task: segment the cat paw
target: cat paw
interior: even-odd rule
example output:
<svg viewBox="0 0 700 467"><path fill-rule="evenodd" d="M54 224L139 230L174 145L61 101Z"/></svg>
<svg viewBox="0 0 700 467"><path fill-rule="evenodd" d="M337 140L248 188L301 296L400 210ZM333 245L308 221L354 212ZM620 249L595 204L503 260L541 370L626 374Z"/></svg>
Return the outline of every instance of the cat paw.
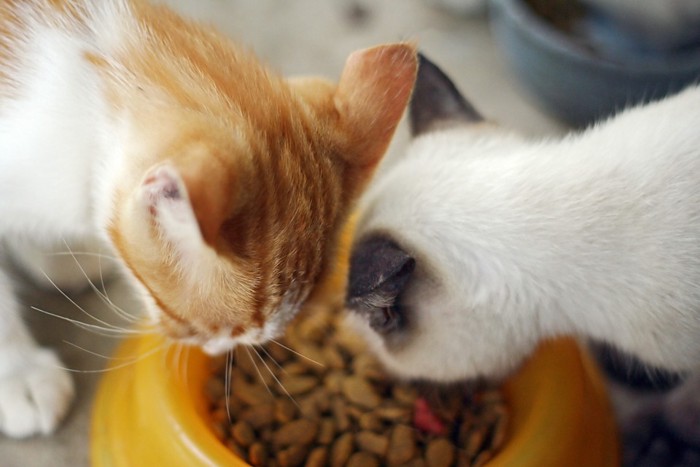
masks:
<svg viewBox="0 0 700 467"><path fill-rule="evenodd" d="M37 434L49 434L54 431L65 415L74 396L74 388L72 379L66 370L62 368L59 359L50 351L38 348L21 367L0 376L0 431L6 435L15 438L21 438Z"/></svg>

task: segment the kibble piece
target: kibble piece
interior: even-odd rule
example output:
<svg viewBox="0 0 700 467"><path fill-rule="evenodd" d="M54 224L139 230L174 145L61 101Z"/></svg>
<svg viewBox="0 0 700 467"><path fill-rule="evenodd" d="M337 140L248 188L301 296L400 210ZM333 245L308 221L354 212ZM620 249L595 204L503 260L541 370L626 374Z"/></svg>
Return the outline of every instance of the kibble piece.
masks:
<svg viewBox="0 0 700 467"><path fill-rule="evenodd" d="M486 427L478 425L471 431L466 444L464 447L468 455L473 458L477 455L481 448L484 443L487 433Z"/></svg>
<svg viewBox="0 0 700 467"><path fill-rule="evenodd" d="M354 445L354 436L350 433L343 433L334 443L331 449L331 467L340 467L345 466L352 453Z"/></svg>
<svg viewBox="0 0 700 467"><path fill-rule="evenodd" d="M378 432L382 430L383 426L381 421L379 417L373 412L364 412L358 420L359 427L363 430L365 430Z"/></svg>
<svg viewBox="0 0 700 467"><path fill-rule="evenodd" d="M274 410L274 416L275 420L279 423L286 423L290 422L295 419L297 412L297 407L291 399L287 398L280 398L275 401Z"/></svg>
<svg viewBox="0 0 700 467"><path fill-rule="evenodd" d="M323 467L327 465L328 453L328 448L322 446L313 449L308 456L306 460L305 467Z"/></svg>
<svg viewBox="0 0 700 467"><path fill-rule="evenodd" d="M339 397L335 397L332 401L331 405L333 414L336 424L337 429L342 432L348 430L350 427L350 419L347 412L345 401Z"/></svg>
<svg viewBox="0 0 700 467"><path fill-rule="evenodd" d="M345 378L345 373L341 371L332 371L326 375L324 379L324 386L327 391L332 394L339 394L342 390L342 385Z"/></svg>
<svg viewBox="0 0 700 467"><path fill-rule="evenodd" d="M427 464L423 458L419 457L417 457L406 463L401 466L404 467L427 467Z"/></svg>
<svg viewBox="0 0 700 467"><path fill-rule="evenodd" d="M394 427L392 431L387 454L387 461L392 465L404 464L414 458L417 454L415 438L415 429L406 425L400 424Z"/></svg>
<svg viewBox="0 0 700 467"><path fill-rule="evenodd" d="M232 439L228 439L225 444L227 448L233 452L234 454L242 459L246 460L247 458L247 451L233 440Z"/></svg>
<svg viewBox="0 0 700 467"><path fill-rule="evenodd" d="M319 384L318 379L314 376L293 375L289 377L283 377L281 380L280 390L283 394L287 394L294 396L304 394L308 392Z"/></svg>
<svg viewBox="0 0 700 467"><path fill-rule="evenodd" d="M251 445L248 452L248 461L254 466L266 466L268 459L268 455L265 446L261 443L258 442Z"/></svg>
<svg viewBox="0 0 700 467"><path fill-rule="evenodd" d="M392 391L393 399L398 403L412 407L418 397L418 394L416 390L404 384L398 384L394 386Z"/></svg>
<svg viewBox="0 0 700 467"><path fill-rule="evenodd" d="M324 362L327 367L333 369L344 369L346 364L345 360L337 348L329 346L323 349Z"/></svg>
<svg viewBox="0 0 700 467"><path fill-rule="evenodd" d="M231 429L231 434L233 438L240 446L247 447L253 444L255 440L255 434L253 429L250 424L243 420L239 420L241 421L236 422Z"/></svg>
<svg viewBox="0 0 700 467"><path fill-rule="evenodd" d="M359 376L350 376L343 381L342 390L345 397L351 402L366 408L373 409L379 406L382 402L381 398L377 393L375 388L365 379Z"/></svg>
<svg viewBox="0 0 700 467"><path fill-rule="evenodd" d="M299 375L303 375L308 373L308 368L305 364L300 361L296 360L292 360L283 365L283 374L288 376Z"/></svg>
<svg viewBox="0 0 700 467"><path fill-rule="evenodd" d="M382 457L386 455L389 443L389 439L386 436L380 435L370 431L362 431L356 434L356 442L359 448Z"/></svg>
<svg viewBox="0 0 700 467"><path fill-rule="evenodd" d="M263 404L268 402L272 402L273 397L262 384L251 384L242 379L232 380L232 392L236 394L236 397L240 399L245 403L252 406Z"/></svg>
<svg viewBox="0 0 700 467"><path fill-rule="evenodd" d="M380 418L389 421L396 423L402 423L406 424L409 423L412 417L412 411L406 407L391 405L380 407L375 410L376 415Z"/></svg>
<svg viewBox="0 0 700 467"><path fill-rule="evenodd" d="M277 460L280 466L281 467L294 467L301 466L304 462L307 453L307 449L305 446L296 444L298 445L293 445L283 450L278 452L277 456Z"/></svg>
<svg viewBox="0 0 700 467"><path fill-rule="evenodd" d="M310 444L316 437L318 430L318 422L308 419L299 419L283 425L275 432L273 440L274 444L278 446L289 446L295 444L299 444L303 445Z"/></svg>
<svg viewBox="0 0 700 467"><path fill-rule="evenodd" d="M274 420L274 404L270 403L255 405L243 411L239 418L250 423L253 428L258 429L272 424Z"/></svg>
<svg viewBox="0 0 700 467"><path fill-rule="evenodd" d="M452 465L455 460L455 447L447 438L439 438L429 442L426 450L425 457L428 467L448 467Z"/></svg>
<svg viewBox="0 0 700 467"><path fill-rule="evenodd" d="M487 451L481 451L476 457L472 463L472 467L480 467L484 465L490 460L491 460L493 454L491 452Z"/></svg>
<svg viewBox="0 0 700 467"><path fill-rule="evenodd" d="M351 455L346 465L348 467L379 467L380 465L379 461L376 456L372 454L367 452L360 451Z"/></svg>
<svg viewBox="0 0 700 467"><path fill-rule="evenodd" d="M334 419L330 418L323 418L320 423L319 428L317 439L317 443L324 445L328 445L332 443L335 438L336 431Z"/></svg>

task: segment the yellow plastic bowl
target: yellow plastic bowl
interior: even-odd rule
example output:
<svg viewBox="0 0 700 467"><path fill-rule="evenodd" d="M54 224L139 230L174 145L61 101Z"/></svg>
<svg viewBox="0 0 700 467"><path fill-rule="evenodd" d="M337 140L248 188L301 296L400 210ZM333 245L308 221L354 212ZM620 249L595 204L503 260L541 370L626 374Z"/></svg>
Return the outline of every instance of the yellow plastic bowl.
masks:
<svg viewBox="0 0 700 467"><path fill-rule="evenodd" d="M243 466L247 465L224 446L209 428L210 419L204 389L211 372L208 358L200 351L194 348L180 354L153 350L165 345L161 337L148 336L126 340L117 351L115 369L108 371L100 384L94 405L92 419L91 460L94 467L166 466L171 467L218 466ZM618 466L620 462L617 432L602 378L588 355L573 340L563 339L543 344L519 372L506 382L503 387L510 413L509 436L505 446L487 465L494 466L539 467L548 466ZM352 220L345 232L339 257L337 274L321 287L320 297L343 290L347 269ZM149 355L131 364L122 363L138 359L142 355Z"/></svg>
<svg viewBox="0 0 700 467"><path fill-rule="evenodd" d="M210 373L207 357L195 348L177 357L164 351L152 353L163 342L157 337L145 337L125 341L116 354L124 362L148 352L153 354L135 363L108 372L100 384L94 407L92 422L91 459L94 467L124 467L137 465L198 466L243 466L247 465L224 446L210 430L204 388ZM502 450L489 462L489 466L619 466L618 438L602 379L587 355L571 339L545 343L517 374L503 385L511 417L508 440Z"/></svg>

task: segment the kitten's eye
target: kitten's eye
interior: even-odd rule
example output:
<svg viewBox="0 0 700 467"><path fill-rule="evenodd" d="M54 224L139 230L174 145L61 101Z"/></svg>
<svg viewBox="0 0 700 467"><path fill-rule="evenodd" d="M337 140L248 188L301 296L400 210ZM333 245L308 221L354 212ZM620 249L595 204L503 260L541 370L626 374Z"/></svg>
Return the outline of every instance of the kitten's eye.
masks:
<svg viewBox="0 0 700 467"><path fill-rule="evenodd" d="M393 305L388 307L384 307L381 314L383 319L382 321L371 325L376 331L385 334L387 334L400 328L403 324L403 316L398 305Z"/></svg>

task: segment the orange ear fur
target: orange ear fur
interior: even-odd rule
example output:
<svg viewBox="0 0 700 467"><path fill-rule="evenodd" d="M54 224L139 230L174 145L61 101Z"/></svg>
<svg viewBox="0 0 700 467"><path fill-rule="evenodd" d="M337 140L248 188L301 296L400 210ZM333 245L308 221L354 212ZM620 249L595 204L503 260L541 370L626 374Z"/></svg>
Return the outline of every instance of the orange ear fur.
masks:
<svg viewBox="0 0 700 467"><path fill-rule="evenodd" d="M418 62L415 45L400 43L375 47L355 52L349 56L339 82L335 97L335 104L346 129L352 136L350 141L361 142L347 153L351 164L365 168L373 168L381 159L407 106L416 79Z"/></svg>

